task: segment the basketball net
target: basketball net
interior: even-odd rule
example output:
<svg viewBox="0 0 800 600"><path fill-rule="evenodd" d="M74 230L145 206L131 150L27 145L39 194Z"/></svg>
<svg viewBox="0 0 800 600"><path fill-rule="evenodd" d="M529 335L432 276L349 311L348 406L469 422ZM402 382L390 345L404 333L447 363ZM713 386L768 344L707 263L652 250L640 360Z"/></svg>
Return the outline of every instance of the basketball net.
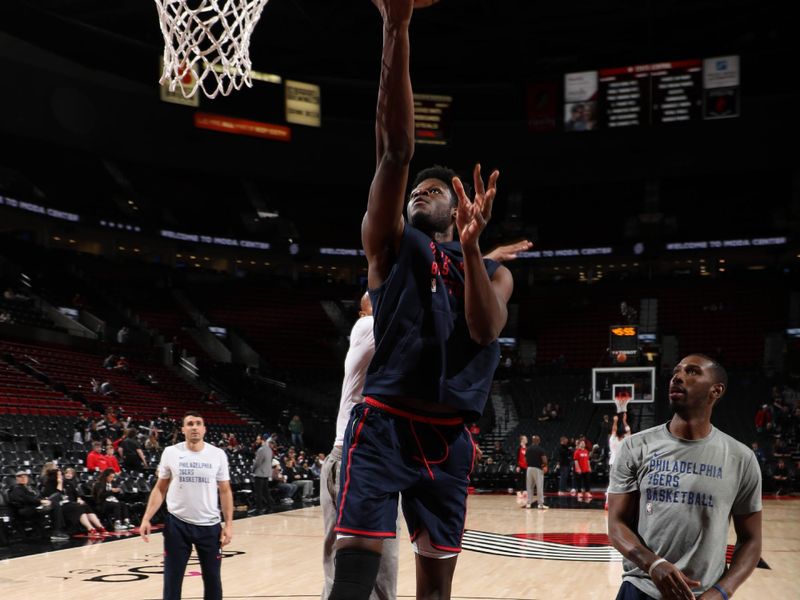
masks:
<svg viewBox="0 0 800 600"><path fill-rule="evenodd" d="M163 71L160 80L161 85L168 84L172 93L179 89L185 98L192 98L199 88L209 98L214 98L219 94L225 96L245 85L252 87L249 47L252 32L268 0L155 0L165 43ZM196 75L187 77L187 72Z"/></svg>

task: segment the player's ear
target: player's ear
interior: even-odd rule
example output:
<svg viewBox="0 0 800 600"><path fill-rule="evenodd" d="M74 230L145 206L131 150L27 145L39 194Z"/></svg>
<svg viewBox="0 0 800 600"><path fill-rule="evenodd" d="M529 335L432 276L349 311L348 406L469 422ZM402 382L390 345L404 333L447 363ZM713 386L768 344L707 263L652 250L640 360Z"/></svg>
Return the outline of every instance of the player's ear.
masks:
<svg viewBox="0 0 800 600"><path fill-rule="evenodd" d="M711 396L715 404L719 401L719 400L724 394L726 389L724 384L720 382L713 384L711 390Z"/></svg>

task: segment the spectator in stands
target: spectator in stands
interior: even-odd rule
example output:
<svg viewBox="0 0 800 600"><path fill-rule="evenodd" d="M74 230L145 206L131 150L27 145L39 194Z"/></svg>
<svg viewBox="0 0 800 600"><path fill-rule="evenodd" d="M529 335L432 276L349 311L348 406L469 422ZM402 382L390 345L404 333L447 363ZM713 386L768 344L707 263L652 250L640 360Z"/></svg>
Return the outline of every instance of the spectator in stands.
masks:
<svg viewBox="0 0 800 600"><path fill-rule="evenodd" d="M289 423L288 427L291 437L292 444L300 448L304 446L303 439L304 427L299 415L295 414Z"/></svg>
<svg viewBox="0 0 800 600"><path fill-rule="evenodd" d="M227 440L227 449L231 452L237 452L240 450L241 446L234 433L229 433Z"/></svg>
<svg viewBox="0 0 800 600"><path fill-rule="evenodd" d="M756 433L763 436L772 432L773 424L772 412L767 404L763 404L761 408L757 412L755 416Z"/></svg>
<svg viewBox="0 0 800 600"><path fill-rule="evenodd" d="M157 418L151 423L151 427L154 426L159 433L159 441L163 446L173 433L177 431L176 422L169 417L168 407L163 407L161 412Z"/></svg>
<svg viewBox="0 0 800 600"><path fill-rule="evenodd" d="M125 356L120 356L117 360L112 370L117 372L128 373L130 370L130 364L128 360Z"/></svg>
<svg viewBox="0 0 800 600"><path fill-rule="evenodd" d="M105 447L105 465L103 468L104 471L107 468L113 469L115 473L119 474L121 472L121 468L118 460L115 455L115 448L112 443L108 443Z"/></svg>
<svg viewBox="0 0 800 600"><path fill-rule="evenodd" d="M573 452L569 444L569 439L565 436L561 436L558 452L559 486L558 496L567 495L569 485L573 456Z"/></svg>
<svg viewBox="0 0 800 600"><path fill-rule="evenodd" d="M71 478L71 484L67 484L66 473L50 462L50 467L45 470L43 474L42 491L43 495L53 502L60 503L66 525L76 530L80 527L84 528L88 534L94 536L102 534L99 530L103 530L103 526L96 514L90 512L87 505L77 494L77 490L74 484L74 469L70 469L72 473Z"/></svg>
<svg viewBox="0 0 800 600"><path fill-rule="evenodd" d="M13 324L14 322L12 315L7 311L3 310L1 311L0 312L0 324Z"/></svg>
<svg viewBox="0 0 800 600"><path fill-rule="evenodd" d="M110 353L104 360L102 365L104 369L112 370L117 363L118 357L115 353Z"/></svg>
<svg viewBox="0 0 800 600"><path fill-rule="evenodd" d="M106 456L102 450L102 442L98 440L92 442L92 450L87 455L85 463L88 470L91 471L103 471L106 467Z"/></svg>
<svg viewBox="0 0 800 600"><path fill-rule="evenodd" d="M497 440L493 443L493 447L489 453L492 458L494 462L498 462L502 460L506 460L508 458L507 454L503 448L501 441Z"/></svg>
<svg viewBox="0 0 800 600"><path fill-rule="evenodd" d="M775 495L781 495L791 491L790 478L790 473L783 459L779 459L772 472L771 477L774 489L775 489Z"/></svg>
<svg viewBox="0 0 800 600"><path fill-rule="evenodd" d="M90 426L90 436L93 441L100 441L106 436L107 426L105 419L99 416L92 419Z"/></svg>
<svg viewBox="0 0 800 600"><path fill-rule="evenodd" d="M129 508L120 498L121 488L114 485L116 474L113 469L107 468L97 478L92 489L92 495L96 512L100 518L109 522L113 521L113 530L118 531L124 531L132 528L129 517Z"/></svg>
<svg viewBox="0 0 800 600"><path fill-rule="evenodd" d="M779 437L774 440L772 451L772 456L776 458L787 458L791 457L791 452L783 438Z"/></svg>
<svg viewBox="0 0 800 600"><path fill-rule="evenodd" d="M88 440L88 434L89 422L81 411L78 415L74 425L73 441L77 443L81 444Z"/></svg>
<svg viewBox="0 0 800 600"><path fill-rule="evenodd" d="M313 466L311 466L311 471L313 474L315 479L321 479L321 474L322 466L325 460L326 456L324 453L319 453L315 458Z"/></svg>
<svg viewBox="0 0 800 600"><path fill-rule="evenodd" d="M286 481L296 485L300 490L299 498L303 501L310 501L313 496L314 486L313 481L309 480L307 476L292 458L286 458L284 465L283 472L286 477Z"/></svg>
<svg viewBox="0 0 800 600"><path fill-rule="evenodd" d="M137 431L132 428L127 430L125 437L118 447L118 451L122 459L122 465L126 471L133 470L141 470L148 466L147 460L143 452L141 444L137 441Z"/></svg>
<svg viewBox="0 0 800 600"><path fill-rule="evenodd" d="M116 338L118 344L123 345L127 345L130 340L130 330L127 326L123 326L118 330Z"/></svg>
<svg viewBox="0 0 800 600"><path fill-rule="evenodd" d="M754 453L757 459L762 470L767 462L767 458L766 454L762 448L760 447L758 442L753 442L751 445Z"/></svg>
<svg viewBox="0 0 800 600"><path fill-rule="evenodd" d="M51 541L61 541L68 540L69 536L64 532L64 520L60 504L41 497L38 491L29 486L29 476L27 472L21 470L16 472L16 481L9 491L9 503L16 518L33 521L39 539L47 539L44 525L47 513L51 514L53 530L50 536Z"/></svg>
<svg viewBox="0 0 800 600"><path fill-rule="evenodd" d="M304 502L311 502L313 498L314 486L313 481L308 478L308 474L296 463L294 459L286 459L283 470L286 477L286 481L295 485L299 488L298 499Z"/></svg>
<svg viewBox="0 0 800 600"><path fill-rule="evenodd" d="M579 490L577 497L579 501L586 494L586 502L591 502L591 490L590 481L591 467L589 457L589 452L586 448L585 441L581 439L577 441L577 448L574 453L573 457L574 461L574 468Z"/></svg>
<svg viewBox="0 0 800 600"><path fill-rule="evenodd" d="M102 382L98 379L94 377L93 376L90 380L90 386L93 393L98 394L100 393L100 387Z"/></svg>
<svg viewBox="0 0 800 600"><path fill-rule="evenodd" d="M145 441L144 448L151 451L157 451L161 449L161 446L158 439L158 430L155 428L151 428L150 430L148 439Z"/></svg>
<svg viewBox="0 0 800 600"><path fill-rule="evenodd" d="M294 503L293 499L299 491L298 486L292 483L288 483L286 475L283 473L279 459L272 458L271 486L277 489L281 497L280 502L285 505L290 505Z"/></svg>

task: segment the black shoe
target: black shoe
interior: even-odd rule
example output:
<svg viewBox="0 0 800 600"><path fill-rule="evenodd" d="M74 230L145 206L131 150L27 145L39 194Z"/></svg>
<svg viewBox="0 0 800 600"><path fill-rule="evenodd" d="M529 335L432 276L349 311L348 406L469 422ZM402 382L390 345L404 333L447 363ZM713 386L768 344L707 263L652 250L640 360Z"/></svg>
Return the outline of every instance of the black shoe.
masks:
<svg viewBox="0 0 800 600"><path fill-rule="evenodd" d="M51 533L50 538L51 541L66 541L70 539L70 536L63 532L55 531Z"/></svg>

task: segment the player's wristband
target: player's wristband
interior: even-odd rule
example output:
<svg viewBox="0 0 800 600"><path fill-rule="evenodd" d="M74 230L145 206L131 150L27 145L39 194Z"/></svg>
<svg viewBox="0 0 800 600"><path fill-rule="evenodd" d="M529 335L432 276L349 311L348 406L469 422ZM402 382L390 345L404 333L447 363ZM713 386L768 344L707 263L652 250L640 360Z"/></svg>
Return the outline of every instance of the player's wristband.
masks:
<svg viewBox="0 0 800 600"><path fill-rule="evenodd" d="M714 584L713 586L712 584L712 588L716 589L721 595L723 599L724 600L729 600L729 597L725 590L718 584Z"/></svg>
<svg viewBox="0 0 800 600"><path fill-rule="evenodd" d="M663 558L659 558L653 562L650 567L648 571L649 576L652 578L652 574L655 567L662 563L667 562L668 562L667 559Z"/></svg>

